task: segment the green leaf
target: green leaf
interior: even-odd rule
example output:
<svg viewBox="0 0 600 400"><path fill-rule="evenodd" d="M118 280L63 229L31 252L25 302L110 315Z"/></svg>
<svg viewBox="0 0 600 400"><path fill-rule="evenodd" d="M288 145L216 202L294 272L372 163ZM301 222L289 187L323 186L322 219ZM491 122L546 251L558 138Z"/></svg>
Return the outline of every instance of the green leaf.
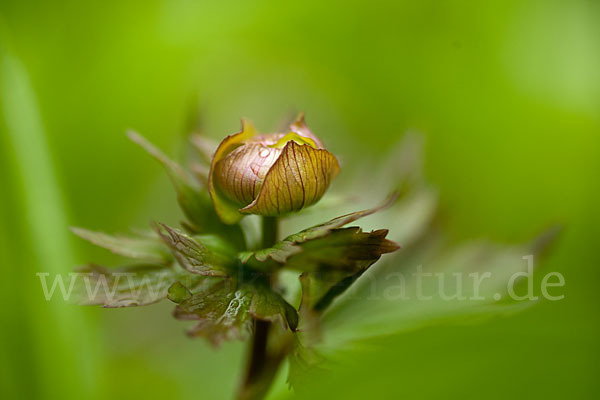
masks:
<svg viewBox="0 0 600 400"><path fill-rule="evenodd" d="M304 345L302 341L297 336L294 340L292 350L288 358L289 362L289 367L287 379L289 384L297 391L302 390L305 382L310 379L311 375L324 371L323 370L322 366L325 360L320 354L311 347Z"/></svg>
<svg viewBox="0 0 600 400"><path fill-rule="evenodd" d="M361 341L374 337L401 333L430 325L445 323L463 323L518 312L537 303L537 301L515 301L507 298L507 284L512 275L528 271L528 262L522 258L532 254L536 260L554 236L550 234L528 246L510 246L479 242L472 242L456 248L442 249L436 240L426 240L370 269L348 290L339 297L316 323L312 308L304 307L304 303L309 303L314 283L309 280L309 274L302 274L301 279L303 291L302 303L299 311L301 319L296 342L290 358L289 382L293 385L298 385L329 364L324 361L334 361L356 348ZM475 279L471 274L477 274L478 278L487 273L491 276L480 281L478 289L468 283ZM460 291L464 299L449 299L443 296L451 295ZM444 274L444 287L440 290L439 277L435 274ZM428 274L419 284L415 275ZM461 277L459 284L455 274Z"/></svg>
<svg viewBox="0 0 600 400"><path fill-rule="evenodd" d="M250 313L255 319L264 320L272 322L278 322L283 328L288 327L294 332L298 325L298 316L296 310L278 294L266 285L255 284L253 285L248 285L253 295L250 309Z"/></svg>
<svg viewBox="0 0 600 400"><path fill-rule="evenodd" d="M167 246L169 247L179 264L190 273L207 276L228 276L228 272L232 271L236 264L235 253L229 244L218 237L213 235L200 235L191 237L178 230L169 227L160 223L157 227L157 232Z"/></svg>
<svg viewBox="0 0 600 400"><path fill-rule="evenodd" d="M204 337L216 346L226 340L245 339L253 329L253 319L265 320L274 322L278 321L284 329L289 327L291 330L295 330L298 322L296 310L279 295L266 286L259 283L240 283L232 279L222 279L210 286L204 286L188 298L177 305L174 314L176 318L184 320L195 320L199 322L187 333L194 337Z"/></svg>
<svg viewBox="0 0 600 400"><path fill-rule="evenodd" d="M310 302L309 306L318 310L323 310L330 304L333 299L345 291L357 278L380 258L382 254L393 252L400 247L396 244L386 239L387 230L380 230L367 233L356 227L334 230L327 236L309 241L301 245L302 251L291 256L286 263L286 268L309 272L311 289Z"/></svg>
<svg viewBox="0 0 600 400"><path fill-rule="evenodd" d="M380 258L382 254L393 252L399 248L397 244L386 239L387 230L379 230L371 232L364 232L357 227L339 229L344 225L388 207L396 201L397 197L394 193L385 203L378 207L342 216L292 235L270 248L251 252L240 253L239 257L241 261L258 270L268 270L282 267L310 273L311 297L309 305L323 311L335 297L342 293L368 268Z"/></svg>
<svg viewBox="0 0 600 400"><path fill-rule="evenodd" d="M163 242L157 237L137 237L115 236L110 235L100 232L96 232L81 228L72 227L71 231L78 236L96 245L107 249L116 254L149 263L162 264L170 264L172 260L172 256Z"/></svg>
<svg viewBox="0 0 600 400"><path fill-rule="evenodd" d="M270 260L280 264L285 264L292 255L302 252L302 248L301 244L327 236L334 230L342 227L361 218L375 213L391 206L396 201L398 197L397 193L393 193L383 204L377 207L344 215L333 219L322 224L317 225L294 234L287 237L270 248L247 252L240 253L239 258L244 263L249 263L259 269L269 269L265 267L260 267L259 263L269 263Z"/></svg>
<svg viewBox="0 0 600 400"><path fill-rule="evenodd" d="M302 386L304 381L310 373L315 373L315 369L319 367L324 360L314 348L322 339L322 331L320 321L320 313L314 310L312 303L312 280L309 273L305 272L300 275L299 280L301 285L302 291L301 301L299 311L300 322L292 344L292 350L289 356L289 360L288 383L298 391Z"/></svg>
<svg viewBox="0 0 600 400"><path fill-rule="evenodd" d="M183 281L190 287L197 286L203 277L199 276L193 276L177 266L169 267L153 265L144 265L128 266L116 269L109 269L96 265L91 264L80 269L75 281L77 303L84 305L101 305L108 308L139 306L155 303L167 297L169 287L178 281Z"/></svg>
<svg viewBox="0 0 600 400"><path fill-rule="evenodd" d="M199 134L195 134L190 137L190 142L193 146L200 159L194 162L190 166L190 170L199 181L206 187L208 187L208 180L210 169L211 160L218 146L218 142Z"/></svg>
<svg viewBox="0 0 600 400"><path fill-rule="evenodd" d="M191 291L184 285L178 281L169 286L167 298L173 302L178 303L178 304L190 298L192 295Z"/></svg>
<svg viewBox="0 0 600 400"><path fill-rule="evenodd" d="M180 206L190 223L185 225L194 233L215 233L228 240L232 243L239 249L245 248L245 240L241 228L237 225L228 225L223 223L216 214L208 192L197 182L178 164L170 159L161 151L143 137L136 132L130 131L128 137L145 150L153 157L162 164L170 178L177 192L177 199Z"/></svg>
<svg viewBox="0 0 600 400"><path fill-rule="evenodd" d="M309 273L303 272L299 277L301 288L301 300L299 308L299 315L300 319L298 336L302 338L302 342L307 343L315 343L321 341L320 313L314 309L313 292L313 279Z"/></svg>
<svg viewBox="0 0 600 400"><path fill-rule="evenodd" d="M454 321L460 322L473 319L511 313L536 304L535 300L513 301L508 294L508 282L517 273L528 273L529 266L527 257L532 256L535 268L540 263L539 255L552 239L547 239L530 245L509 246L480 241L468 243L451 249L443 249L434 242L424 242L409 251L403 252L372 269L330 307L322 318L323 328L327 333L324 342L318 346L328 352L348 346L357 341L372 337L397 333L443 322ZM473 283L475 279L481 279L477 285ZM553 238L553 233L543 237Z"/></svg>
<svg viewBox="0 0 600 400"><path fill-rule="evenodd" d="M190 141L196 151L200 157L202 163L209 166L219 144L218 142L212 139L199 134L195 134L190 137Z"/></svg>
<svg viewBox="0 0 600 400"><path fill-rule="evenodd" d="M286 268L309 272L329 271L333 270L353 273L362 270L380 258L382 254L393 252L400 247L396 244L386 239L388 231L384 229L370 232L364 232L358 227L345 228L333 230L326 236L304 242L300 245L301 251L290 256L285 262Z"/></svg>
<svg viewBox="0 0 600 400"><path fill-rule="evenodd" d="M249 312L251 296L246 290L237 289L231 280L223 279L213 285L206 287L178 305L175 309L174 315L177 319L186 320L198 320L198 323L187 333L193 337L204 337L217 347L224 340L245 339L251 332L252 326Z"/></svg>

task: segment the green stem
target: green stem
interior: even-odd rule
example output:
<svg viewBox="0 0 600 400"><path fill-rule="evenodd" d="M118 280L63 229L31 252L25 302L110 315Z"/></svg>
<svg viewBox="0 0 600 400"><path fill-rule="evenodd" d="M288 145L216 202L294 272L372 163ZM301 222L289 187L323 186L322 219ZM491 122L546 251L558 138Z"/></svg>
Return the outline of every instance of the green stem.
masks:
<svg viewBox="0 0 600 400"><path fill-rule="evenodd" d="M278 221L277 217L262 217L262 247L265 248L271 247L277 242L278 236Z"/></svg>
<svg viewBox="0 0 600 400"><path fill-rule="evenodd" d="M270 355L268 351L269 332L272 324L268 321L254 320L254 331L251 342L246 372L238 398L240 400L255 400L262 399L267 392L274 378L280 363L282 360L280 355ZM278 234L278 221L277 217L262 217L262 248L267 248L272 246L277 242ZM272 284L274 279L271 276L270 283Z"/></svg>

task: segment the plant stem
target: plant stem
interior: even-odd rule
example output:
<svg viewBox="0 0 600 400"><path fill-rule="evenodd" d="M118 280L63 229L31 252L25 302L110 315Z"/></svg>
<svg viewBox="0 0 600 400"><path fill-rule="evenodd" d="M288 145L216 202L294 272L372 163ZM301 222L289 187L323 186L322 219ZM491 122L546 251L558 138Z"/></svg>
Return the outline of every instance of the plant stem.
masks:
<svg viewBox="0 0 600 400"><path fill-rule="evenodd" d="M268 351L268 342L271 323L267 321L254 320L254 331L250 346L246 372L241 389L238 395L238 400L255 400L262 399L267 392L278 368L281 361L281 357L270 357ZM277 217L262 217L262 248L267 248L272 246L276 243L278 236L278 222ZM272 284L274 279L271 277L268 284Z"/></svg>
<svg viewBox="0 0 600 400"><path fill-rule="evenodd" d="M273 246L277 242L278 236L278 221L277 217L262 217L262 247L267 248Z"/></svg>

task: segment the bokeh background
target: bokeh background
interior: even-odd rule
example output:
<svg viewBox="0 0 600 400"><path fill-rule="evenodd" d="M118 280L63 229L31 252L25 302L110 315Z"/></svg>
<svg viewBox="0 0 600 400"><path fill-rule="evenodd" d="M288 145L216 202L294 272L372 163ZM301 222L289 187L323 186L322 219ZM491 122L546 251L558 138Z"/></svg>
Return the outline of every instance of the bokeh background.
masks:
<svg viewBox="0 0 600 400"><path fill-rule="evenodd" d="M600 394L598 371L600 356L599 273L600 71L600 3L594 0L444 1L195 1L189 0L21 1L3 0L0 6L0 328L0 398L172 398L225 399L234 392L244 345L233 342L214 352L205 342L187 340L182 323L172 320L168 303L140 309L104 310L44 301L37 272L68 273L74 265L93 260L110 264L119 260L72 237L66 227L73 225L111 232L125 232L131 227L147 227L150 220L177 221L179 215L170 186L160 167L124 138L125 129L134 128L178 158L186 156L186 134L197 129L216 140L239 129L239 117L247 116L264 130L272 130L293 111L304 110L311 127L347 165L355 159L376 160L408 131L421 131L426 137L426 178L439 188L443 224L452 241L483 237L506 242L526 241L552 222L566 227L545 268L565 274L564 300L544 303L516 316L468 326L439 326L373 340L353 354L353 363L336 365L333 376L308 383L311 398L386 398L534 399L595 398Z"/></svg>

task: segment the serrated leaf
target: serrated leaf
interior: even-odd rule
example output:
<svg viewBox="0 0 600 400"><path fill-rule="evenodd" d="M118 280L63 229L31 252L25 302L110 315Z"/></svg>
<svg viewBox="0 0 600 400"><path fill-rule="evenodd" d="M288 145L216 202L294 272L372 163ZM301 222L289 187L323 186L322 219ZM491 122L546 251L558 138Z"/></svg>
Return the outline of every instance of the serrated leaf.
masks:
<svg viewBox="0 0 600 400"><path fill-rule="evenodd" d="M320 311L324 310L331 302L336 297L345 291L352 283L384 254L392 252L400 247L396 244L386 239L387 230L381 230L365 233L358 227L334 230L327 236L303 243L301 252L290 256L286 263L286 268L309 272L311 291L309 306Z"/></svg>
<svg viewBox="0 0 600 400"><path fill-rule="evenodd" d="M110 235L100 232L96 232L81 228L72 227L71 231L78 236L96 245L107 249L116 254L126 257L139 260L143 262L159 264L170 264L172 260L172 256L163 242L157 237L129 237L117 235Z"/></svg>
<svg viewBox="0 0 600 400"><path fill-rule="evenodd" d="M377 207L352 213L338 217L326 222L301 231L287 237L270 248L247 252L240 253L239 259L244 263L252 263L257 269L269 269L265 267L260 267L258 263L264 263L272 260L280 264L285 264L289 257L302 251L301 244L329 235L334 230L342 227L361 218L375 213L391 206L396 201L398 197L397 193L394 193L381 205Z"/></svg>
<svg viewBox="0 0 600 400"><path fill-rule="evenodd" d="M266 286L259 283L239 283L232 279L222 279L209 287L204 287L182 302L176 308L174 314L176 318L184 320L196 320L200 321L187 333L195 337L204 337L216 346L226 340L245 339L252 330L253 319L256 319L281 323L284 328L296 329L298 320L295 309L290 305L279 295Z"/></svg>
<svg viewBox="0 0 600 400"><path fill-rule="evenodd" d="M358 227L345 228L333 230L326 236L304 242L300 245L301 251L289 256L285 262L285 267L300 271L313 272L337 270L349 273L357 272L367 267L380 258L382 254L389 253L400 248L397 244L386 239L388 231L384 229L370 232L364 232Z"/></svg>
<svg viewBox="0 0 600 400"><path fill-rule="evenodd" d="M364 232L357 227L339 229L344 225L388 207L396 201L397 195L393 194L385 203L378 207L345 215L287 237L270 248L251 252L240 253L239 257L241 261L258 270L271 270L281 266L287 268L310 273L310 280L312 288L311 306L323 310L368 268L384 254L397 250L399 246L395 243L386 239L387 230L379 230L371 232Z"/></svg>
<svg viewBox="0 0 600 400"><path fill-rule="evenodd" d="M216 346L226 340L245 339L250 334L252 327L249 312L251 296L246 290L236 288L232 280L223 279L213 285L196 293L175 308L174 315L177 319L186 320L198 320L198 324L188 331L189 335L195 337L204 337Z"/></svg>
<svg viewBox="0 0 600 400"><path fill-rule="evenodd" d="M75 278L77 303L84 305L101 305L109 308L139 306L155 303L167 297L168 289L174 282L183 281L189 286L193 287L197 285L203 277L193 276L177 266L169 267L153 265L147 265L129 266L116 269L109 269L96 265L91 264L80 269Z"/></svg>
<svg viewBox="0 0 600 400"><path fill-rule="evenodd" d="M190 223L185 225L191 229L193 233L215 233L228 240L236 246L236 248L241 249L245 247L245 240L241 228L237 225L229 225L225 224L218 218L209 195L207 191L203 188L177 163L170 159L150 142L136 132L130 131L128 137L145 150L153 157L162 164L170 178L176 190L178 203Z"/></svg>
<svg viewBox="0 0 600 400"><path fill-rule="evenodd" d="M213 235L202 235L191 237L180 231L169 227L160 223L157 227L157 231L159 235L172 252L175 258L184 269L191 273L206 276L227 276L235 266L236 261L234 250L225 242L218 237Z"/></svg>

